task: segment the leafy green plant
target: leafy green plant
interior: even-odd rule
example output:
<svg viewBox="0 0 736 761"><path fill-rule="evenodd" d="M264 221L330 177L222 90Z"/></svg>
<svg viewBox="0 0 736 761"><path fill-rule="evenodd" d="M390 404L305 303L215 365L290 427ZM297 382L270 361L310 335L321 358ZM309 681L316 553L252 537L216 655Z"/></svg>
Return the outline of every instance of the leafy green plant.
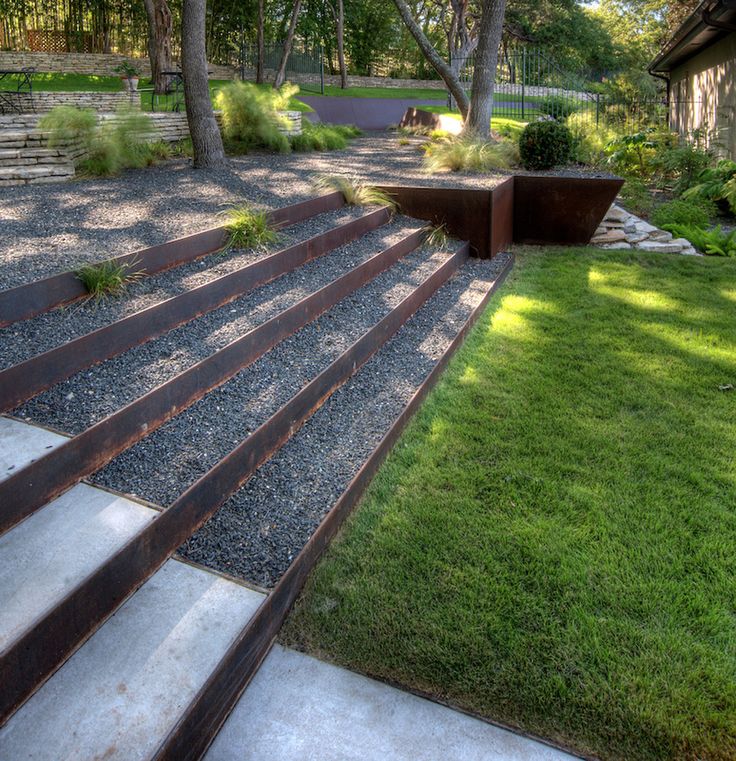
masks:
<svg viewBox="0 0 736 761"><path fill-rule="evenodd" d="M724 159L718 162L715 167L707 168L699 174L697 183L683 193L683 198L688 199L700 198L715 201L726 201L732 213L736 213L736 162Z"/></svg>
<svg viewBox="0 0 736 761"><path fill-rule="evenodd" d="M122 62L113 69L114 72L126 78L137 78L140 72L138 67L129 60L128 60Z"/></svg>
<svg viewBox="0 0 736 761"><path fill-rule="evenodd" d="M253 84L237 81L227 85L218 92L215 100L217 108L222 111L222 128L229 149L235 152L245 152L253 148L265 148L284 153L289 152L291 146L288 137L280 131L279 126L286 126L286 120L278 113L287 109L290 99L300 91L297 85L286 84L278 90L260 88Z"/></svg>
<svg viewBox="0 0 736 761"><path fill-rule="evenodd" d="M426 144L425 155L425 168L431 173L442 171L477 171L482 172L497 169L509 169L518 162L518 152L516 146L510 140L490 141L471 136L460 136Z"/></svg>
<svg viewBox="0 0 736 761"><path fill-rule="evenodd" d="M685 238L691 242L695 248L708 255L731 257L736 257L736 230L726 232L719 226L709 230L698 226L685 224L670 224L663 227L677 237Z"/></svg>
<svg viewBox="0 0 736 761"><path fill-rule="evenodd" d="M658 142L655 136L656 132L654 128L648 128L642 131L631 134L620 135L609 142L606 146L606 151L608 155L608 161L617 172L625 176L634 176L643 179L648 178L652 172L652 161L658 147Z"/></svg>
<svg viewBox="0 0 736 761"><path fill-rule="evenodd" d="M671 185L675 195L680 195L694 185L697 179L709 166L713 160L711 152L697 143L693 143L675 137L673 142L665 142L658 147L651 161L652 167L658 178L658 184L663 187Z"/></svg>
<svg viewBox="0 0 736 761"><path fill-rule="evenodd" d="M566 121L566 125L573 135L573 143L572 158L579 163L596 167L602 166L607 160L606 146L617 137L617 132L605 119L597 119L595 112L579 111L569 116Z"/></svg>
<svg viewBox="0 0 736 761"><path fill-rule="evenodd" d="M386 206L395 209L395 202L387 193L375 187L355 182L347 177L335 175L321 175L315 179L314 184L316 190L323 191L338 191L342 193L347 205L356 206Z"/></svg>
<svg viewBox="0 0 736 761"><path fill-rule="evenodd" d="M522 164L526 169L537 170L545 170L568 162L572 156L573 146L573 140L571 132L565 125L553 120L546 120L529 123L521 134L519 142L519 151Z"/></svg>
<svg viewBox="0 0 736 761"><path fill-rule="evenodd" d="M624 185L620 192L621 199L625 207L631 212L640 216L648 216L651 212L654 206L654 200L652 195L645 183L640 179L636 177L627 177Z"/></svg>
<svg viewBox="0 0 736 761"><path fill-rule="evenodd" d="M143 271L135 271L131 268L137 265L135 261L124 264L110 260L98 263L81 266L75 273L77 277L83 284L91 297L98 299L124 291L128 284L137 280L142 276Z"/></svg>
<svg viewBox="0 0 736 761"><path fill-rule="evenodd" d="M681 224L703 227L707 225L716 210L711 202L686 201L681 199L676 199L657 206L651 216L651 223L663 229L666 225Z"/></svg>
<svg viewBox="0 0 736 761"><path fill-rule="evenodd" d="M425 243L432 248L441 250L447 248L450 240L450 235L445 223L437 225L429 225L423 229L425 235L424 239Z"/></svg>
<svg viewBox="0 0 736 761"><path fill-rule="evenodd" d="M228 236L225 249L242 249L251 248L271 242L276 239L277 234L271 225L266 212L256 212L246 206L229 208L224 213L227 221L224 226Z"/></svg>
<svg viewBox="0 0 736 761"><path fill-rule="evenodd" d="M559 121L564 121L571 115L577 111L579 107L578 104L570 99L560 95L549 95L542 98L537 102L536 107L541 114L547 115Z"/></svg>

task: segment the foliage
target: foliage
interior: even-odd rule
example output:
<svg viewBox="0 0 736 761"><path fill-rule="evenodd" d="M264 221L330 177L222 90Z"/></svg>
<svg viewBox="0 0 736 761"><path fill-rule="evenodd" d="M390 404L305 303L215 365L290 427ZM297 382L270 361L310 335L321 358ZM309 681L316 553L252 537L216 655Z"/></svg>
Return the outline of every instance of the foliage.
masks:
<svg viewBox="0 0 736 761"><path fill-rule="evenodd" d="M621 175L637 177L643 179L650 177L652 172L652 161L659 146L655 128L648 128L639 132L617 136L606 145L606 149L609 164Z"/></svg>
<svg viewBox="0 0 736 761"><path fill-rule="evenodd" d="M736 381L735 261L587 249L520 249L515 267L375 477L360 505L310 576L282 635L285 643L315 654L326 653L341 666L438 696L449 703L607 761L732 761L736 756L736 695L733 605L736 546L733 398L718 387Z"/></svg>
<svg viewBox="0 0 736 761"><path fill-rule="evenodd" d="M151 142L150 138L154 133L154 126L149 116L135 109L120 109L113 118L100 121L94 111L79 109L69 106L58 106L42 117L38 124L41 128L50 132L49 145L53 147L71 141L80 143L85 151L76 162L80 172L95 176L109 176L127 168L142 168L170 156L170 152L162 147L160 142Z"/></svg>
<svg viewBox="0 0 736 761"><path fill-rule="evenodd" d="M112 70L113 71L128 79L139 77L140 71L139 67L129 60L125 60Z"/></svg>
<svg viewBox="0 0 736 761"><path fill-rule="evenodd" d="M715 208L711 202L686 201L681 199L677 199L658 205L651 216L651 223L661 228L673 224L682 224L702 227L707 225L715 212Z"/></svg>
<svg viewBox="0 0 736 761"><path fill-rule="evenodd" d="M573 150L573 139L570 130L564 125L556 121L540 121L529 123L520 136L519 145L519 151L522 164L526 169L537 170L543 170L567 163L571 159Z"/></svg>
<svg viewBox="0 0 736 761"><path fill-rule="evenodd" d="M497 169L508 170L518 162L518 152L516 147L510 140L488 141L471 135L450 138L427 144L425 156L425 168L431 173L443 171L462 171L485 172Z"/></svg>
<svg viewBox="0 0 736 761"><path fill-rule="evenodd" d="M90 296L99 299L109 295L118 294L124 291L129 284L139 279L142 275L142 271L133 271L132 267L136 265L135 261L122 264L113 260L109 260L94 264L84 265L75 272L78 279L82 282Z"/></svg>
<svg viewBox="0 0 736 761"><path fill-rule="evenodd" d="M578 110L579 104L570 98L559 95L547 95L539 100L536 105L537 110L542 114L550 116L560 121L564 121Z"/></svg>
<svg viewBox="0 0 736 761"><path fill-rule="evenodd" d="M588 111L579 111L569 116L565 122L573 137L573 144L572 157L576 162L590 166L597 167L602 165L607 161L606 146L618 135L605 119L597 119L595 114Z"/></svg>
<svg viewBox="0 0 736 761"><path fill-rule="evenodd" d="M424 229L425 237L424 239L426 244L431 247L436 249L443 250L447 248L450 240L450 234L445 224L440 224L438 225L429 225Z"/></svg>
<svg viewBox="0 0 736 761"><path fill-rule="evenodd" d="M620 193L623 204L629 211L639 216L648 216L654 207L654 199L648 187L641 179L634 177L627 177Z"/></svg>
<svg viewBox="0 0 736 761"><path fill-rule="evenodd" d="M253 248L274 241L277 235L270 222L266 212L256 212L245 206L229 208L224 213L227 221L224 226L228 235L226 249L242 249Z"/></svg>
<svg viewBox="0 0 736 761"><path fill-rule="evenodd" d="M278 113L287 109L290 99L299 92L298 86L287 83L279 90L258 87L250 83L235 81L223 87L216 96L216 107L222 111L223 133L230 149L244 151L254 148L265 148L285 153L290 150L289 140L279 129L279 125L285 125L285 119Z"/></svg>
<svg viewBox="0 0 736 761"><path fill-rule="evenodd" d="M683 193L683 197L687 199L697 198L715 201L723 201L727 202L732 213L736 213L736 162L722 158L715 166L704 170L698 176L696 184Z"/></svg>
<svg viewBox="0 0 736 761"><path fill-rule="evenodd" d="M346 204L352 206L383 206L395 209L395 202L388 194L378 188L353 181L348 177L336 175L321 175L316 178L314 182L315 189L321 191L338 191L342 193Z"/></svg>
<svg viewBox="0 0 736 761"><path fill-rule="evenodd" d="M712 154L695 135L688 139L674 137L660 146L652 160L652 164L659 183L662 187L672 184L672 189L675 195L680 195L694 185L698 177L709 167L713 160Z"/></svg>
<svg viewBox="0 0 736 761"><path fill-rule="evenodd" d="M729 232L724 232L720 225L710 230L691 224L670 224L663 227L678 237L685 238L691 242L695 248L708 255L728 257L736 257L736 230Z"/></svg>
<svg viewBox="0 0 736 761"><path fill-rule="evenodd" d="M302 133L291 137L290 141L292 150L301 152L339 150L346 147L349 139L355 138L361 134L360 130L354 126L346 125L314 124L305 119L302 126Z"/></svg>

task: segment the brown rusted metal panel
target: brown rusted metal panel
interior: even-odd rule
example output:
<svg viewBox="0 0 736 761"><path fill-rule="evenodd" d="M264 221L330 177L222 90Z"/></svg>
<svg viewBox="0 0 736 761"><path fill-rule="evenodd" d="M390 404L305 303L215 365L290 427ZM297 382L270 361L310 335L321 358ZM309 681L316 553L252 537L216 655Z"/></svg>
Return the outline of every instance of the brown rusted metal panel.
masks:
<svg viewBox="0 0 736 761"><path fill-rule="evenodd" d="M160 335L196 317L223 305L326 252L345 244L386 223L389 218L385 210L377 210L265 258L217 279L122 319L0 372L0 411L11 410L19 404L79 371Z"/></svg>
<svg viewBox="0 0 736 761"><path fill-rule="evenodd" d="M273 318L260 325L216 352L87 429L0 483L0 533L10 528L84 477L96 471L121 452L143 438L257 359L287 337L320 315L350 293L363 285L418 245L423 237L421 231L416 231Z"/></svg>
<svg viewBox="0 0 736 761"><path fill-rule="evenodd" d="M0 292L0 327L25 319L86 296L86 290L73 272L65 272L57 275ZM111 259L116 263L129 265L132 271L151 275L210 254L222 248L227 238L223 227L218 227ZM278 227L294 224L317 214L336 209L345 204L341 193L335 192L268 213L269 220Z"/></svg>
<svg viewBox="0 0 736 761"><path fill-rule="evenodd" d="M490 230L490 245L489 256L493 257L499 252L507 250L513 241L514 195L515 179L511 177L492 189L491 193Z"/></svg>
<svg viewBox="0 0 736 761"><path fill-rule="evenodd" d="M157 761L170 760L182 761L200 758L228 715L269 650L288 613L319 558L364 492L371 480L423 400L436 383L450 359L486 306L492 295L505 279L514 264L510 261L500 274L409 402L327 515L271 593L263 603L222 660L206 684L192 702L183 718L156 755Z"/></svg>
<svg viewBox="0 0 736 761"><path fill-rule="evenodd" d="M231 452L184 492L169 508L158 515L136 536L70 593L0 659L0 720L10 714L102 620L112 613L125 598L157 570L178 547L214 514L218 507L288 440L327 398L377 352L414 312L444 284L467 258L468 248L464 246L440 266L383 319L367 332ZM409 236L403 246L404 254L421 242L422 234L420 230ZM379 255L360 267L373 263L366 271L377 273L386 267ZM355 271L345 276L354 284L360 280ZM394 251L386 260L403 255Z"/></svg>
<svg viewBox="0 0 736 761"><path fill-rule="evenodd" d="M435 225L444 224L452 236L469 241L473 255L485 258L490 257L490 200L491 190L485 190L452 188L381 186L379 188L389 194L397 203L401 213L417 218L426 220Z"/></svg>
<svg viewBox="0 0 736 761"><path fill-rule="evenodd" d="M623 184L623 180L616 178L587 178L516 175L514 179L514 243L548 245L549 244L571 245L588 243Z"/></svg>

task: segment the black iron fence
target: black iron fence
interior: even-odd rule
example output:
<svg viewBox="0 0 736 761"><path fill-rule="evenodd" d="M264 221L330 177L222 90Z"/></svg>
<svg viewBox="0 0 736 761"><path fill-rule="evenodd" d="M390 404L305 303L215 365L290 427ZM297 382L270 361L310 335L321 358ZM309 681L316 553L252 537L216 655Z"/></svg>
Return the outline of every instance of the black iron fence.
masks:
<svg viewBox="0 0 736 761"><path fill-rule="evenodd" d="M303 44L295 43L288 58L286 70L286 80L299 85L302 90L324 93L324 59L321 47L311 48ZM258 64L258 46L254 44L241 43L238 53L238 66L241 79L254 81ZM272 82L280 65L284 49L283 43L270 43L264 46L263 66L264 80Z"/></svg>

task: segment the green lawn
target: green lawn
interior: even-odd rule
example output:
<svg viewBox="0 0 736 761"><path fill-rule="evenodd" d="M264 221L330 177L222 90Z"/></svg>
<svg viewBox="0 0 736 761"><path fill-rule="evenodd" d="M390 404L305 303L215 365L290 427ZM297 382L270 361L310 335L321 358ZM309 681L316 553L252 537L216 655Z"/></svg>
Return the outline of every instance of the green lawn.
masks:
<svg viewBox="0 0 736 761"><path fill-rule="evenodd" d="M370 98L419 99L423 99L445 101L447 96L444 89L430 88L401 88L379 87L350 87L342 90L339 86L325 85L325 95L339 97ZM303 93L307 94L320 94L318 93Z"/></svg>
<svg viewBox="0 0 736 761"><path fill-rule="evenodd" d="M701 759L736 759L736 393L718 388L736 382L736 261L581 249L520 250L517 266L378 475L363 502L311 577L283 635L286 641L360 671L433 694L462 707L608 760Z"/></svg>

